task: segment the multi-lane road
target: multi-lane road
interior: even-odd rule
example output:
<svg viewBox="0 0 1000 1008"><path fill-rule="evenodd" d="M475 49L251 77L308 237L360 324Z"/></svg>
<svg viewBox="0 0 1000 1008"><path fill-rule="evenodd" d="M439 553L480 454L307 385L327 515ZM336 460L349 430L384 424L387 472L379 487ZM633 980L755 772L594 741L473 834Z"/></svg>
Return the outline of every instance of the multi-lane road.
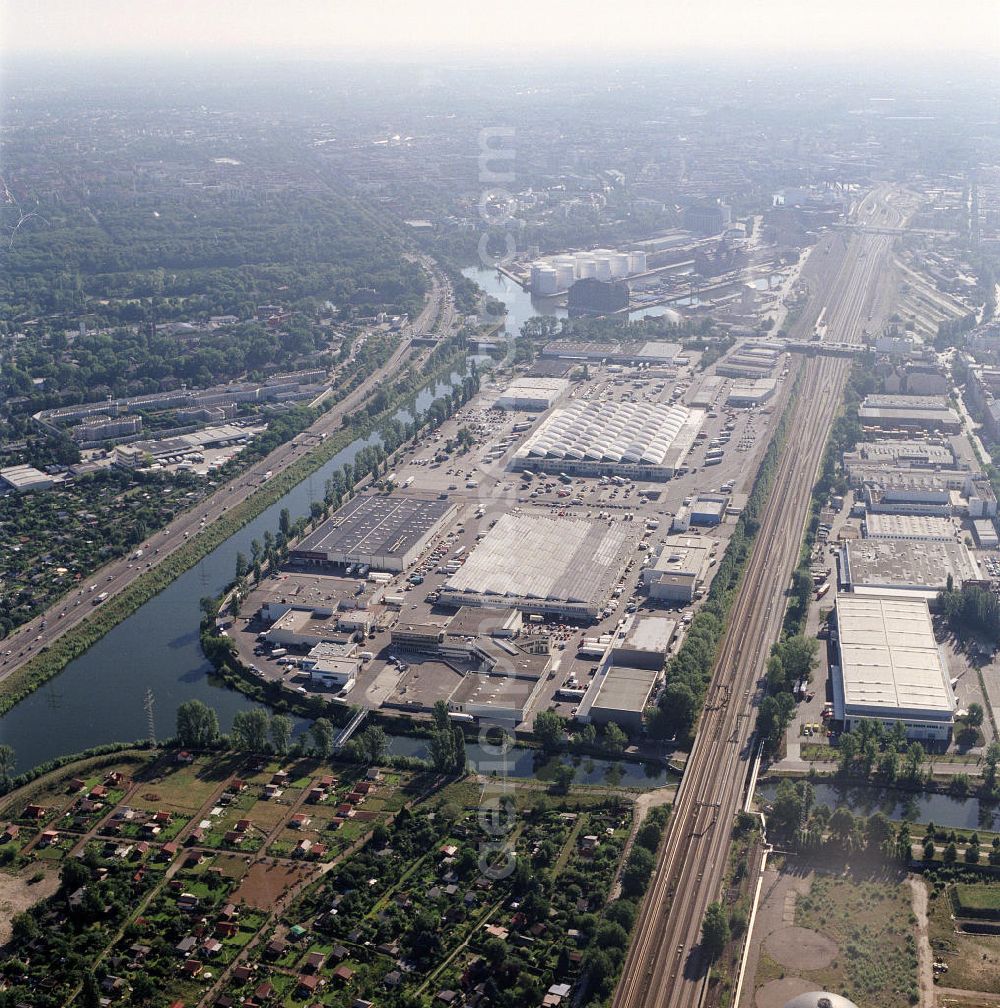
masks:
<svg viewBox="0 0 1000 1008"><path fill-rule="evenodd" d="M301 436L282 445L225 484L134 549L143 551L138 561L133 554L113 561L93 573L74 591L0 642L0 681L4 680L93 612L93 599L106 591L109 598L121 592L143 574L157 566L193 537L203 532L235 506L243 502L262 486L269 476L276 476L310 450ZM322 415L305 433L316 435L332 434L340 429L343 417L361 405L379 384L397 375L414 354L411 337L405 334L390 359L332 409ZM411 327L411 332L418 333L434 330L446 336L455 322L454 302L450 282L433 260L421 256L420 261L430 276L431 288L424 308Z"/></svg>
<svg viewBox="0 0 1000 1008"><path fill-rule="evenodd" d="M850 366L845 359L812 356L799 363L799 388L773 487L719 653L713 679L667 832L613 1003L618 1008L693 1008L699 1003L708 966L699 944L701 925L707 905L719 897L729 849L734 816L743 799L753 747L753 731L765 662L783 620L786 591L797 557L813 483ZM881 318L889 301L886 278L892 237L842 233L826 237L806 268L811 297L792 335L808 339L821 313L827 324L826 338L835 342L859 343L870 317ZM868 195L855 209L855 221L886 223L899 220L892 190L885 186Z"/></svg>

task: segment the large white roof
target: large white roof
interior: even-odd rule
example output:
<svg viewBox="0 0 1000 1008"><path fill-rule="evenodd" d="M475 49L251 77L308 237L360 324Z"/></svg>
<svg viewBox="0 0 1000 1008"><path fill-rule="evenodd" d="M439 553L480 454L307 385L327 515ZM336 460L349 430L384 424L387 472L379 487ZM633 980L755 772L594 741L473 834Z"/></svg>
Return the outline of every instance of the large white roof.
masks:
<svg viewBox="0 0 1000 1008"><path fill-rule="evenodd" d="M915 711L939 718L954 711L955 703L946 668L936 643L928 605L923 600L888 597L841 595L837 602L837 618L845 705L849 713L859 708Z"/></svg>
<svg viewBox="0 0 1000 1008"><path fill-rule="evenodd" d="M502 516L479 545L475 547L466 563L446 583L446 589L517 599L548 599L574 603L593 604L605 596L611 579L616 576L629 540L620 523L606 525L568 517L558 518L527 514Z"/></svg>
<svg viewBox="0 0 1000 1008"><path fill-rule="evenodd" d="M689 417L686 406L675 404L616 402L592 402L581 399L554 411L528 439L518 453L520 459L542 458L637 463L661 465L675 439Z"/></svg>

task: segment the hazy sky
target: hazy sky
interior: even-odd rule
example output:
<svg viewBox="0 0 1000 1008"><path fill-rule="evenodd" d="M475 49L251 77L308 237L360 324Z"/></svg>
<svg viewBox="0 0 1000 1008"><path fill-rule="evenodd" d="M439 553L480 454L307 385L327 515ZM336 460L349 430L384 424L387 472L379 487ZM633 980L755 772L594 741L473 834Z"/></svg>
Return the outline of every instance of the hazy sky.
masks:
<svg viewBox="0 0 1000 1008"><path fill-rule="evenodd" d="M0 0L2 44L4 53L146 51L216 52L221 55L290 51L317 53L330 50L380 48L394 53L439 48L509 54L511 50L554 50L587 55L612 50L656 53L706 47L734 49L752 57L754 49L837 50L931 51L945 55L958 51L1000 52L1000 0L599 0L484 0L191 0Z"/></svg>

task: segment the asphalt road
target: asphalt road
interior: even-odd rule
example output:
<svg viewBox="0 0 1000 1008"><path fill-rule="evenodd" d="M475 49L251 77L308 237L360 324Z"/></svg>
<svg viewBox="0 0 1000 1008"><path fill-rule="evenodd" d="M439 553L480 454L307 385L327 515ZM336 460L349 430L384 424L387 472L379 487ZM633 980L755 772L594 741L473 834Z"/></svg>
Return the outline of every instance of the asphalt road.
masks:
<svg viewBox="0 0 1000 1008"><path fill-rule="evenodd" d="M206 530L232 508L252 496L266 480L266 473L276 476L309 451L310 446L299 443L301 436L276 448L273 452L227 483L139 545L126 557L115 560L90 575L74 593L66 595L42 614L16 630L0 643L0 683L94 612L93 598L106 591L109 600L133 583L138 577L157 566L189 540ZM381 382L398 373L413 353L411 337L405 336L391 358L342 401L318 419L305 433L316 435L333 433L340 429L343 417L358 407ZM433 329L445 334L454 323L454 302L450 282L432 260L421 256L420 260L431 275L431 288L426 305L411 327L418 334ZM139 549L143 555L138 561L132 558Z"/></svg>
<svg viewBox="0 0 1000 1008"><path fill-rule="evenodd" d="M734 816L742 802L753 751L753 731L766 657L780 630L790 576L796 562L811 490L850 366L845 359L815 356L800 362L801 385L784 450L739 595L734 604L695 741L613 1003L616 1008L693 1008L700 1003L708 964L698 943L706 906L718 898L726 868ZM827 341L859 343L869 317L887 301L883 278L893 237L843 233L823 239L826 249L810 257L811 298L792 335L808 339L817 318L826 309ZM858 204L855 220L889 225L903 217L893 204L893 190L882 186Z"/></svg>

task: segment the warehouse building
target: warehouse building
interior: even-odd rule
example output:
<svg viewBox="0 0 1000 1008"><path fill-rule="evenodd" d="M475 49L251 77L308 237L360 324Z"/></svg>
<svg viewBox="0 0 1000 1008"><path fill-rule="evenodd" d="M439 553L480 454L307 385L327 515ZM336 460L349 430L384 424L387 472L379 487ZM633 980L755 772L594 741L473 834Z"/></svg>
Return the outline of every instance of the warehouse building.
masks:
<svg viewBox="0 0 1000 1008"><path fill-rule="evenodd" d="M595 676L580 707L577 717L581 721L602 725L614 723L633 736L641 731L644 711L649 705L651 694L659 673L649 669L609 664L601 665Z"/></svg>
<svg viewBox="0 0 1000 1008"><path fill-rule="evenodd" d="M528 613L550 613L577 619L593 620L598 616L628 560L631 542L622 522L608 525L577 518L522 514L502 516L472 552L463 567L449 578L441 590L440 601L444 605L501 608L513 607Z"/></svg>
<svg viewBox="0 0 1000 1008"><path fill-rule="evenodd" d="M59 481L59 477L53 477L29 465L18 465L0 470L0 491L24 493L48 489Z"/></svg>
<svg viewBox="0 0 1000 1008"><path fill-rule="evenodd" d="M860 594L898 594L917 597L932 598L947 586L949 576L957 589L966 581L979 579L979 573L975 561L964 544L958 541L934 542L891 539L848 540L840 550L840 581L842 589Z"/></svg>
<svg viewBox="0 0 1000 1008"><path fill-rule="evenodd" d="M301 668L309 673L311 683L323 689L346 694L354 687L361 667L361 659L354 654L356 648L327 643L323 643L315 646L302 661Z"/></svg>
<svg viewBox="0 0 1000 1008"><path fill-rule="evenodd" d="M941 542L954 541L956 536L956 527L951 519L938 516L874 512L867 515L863 523L863 533L866 538L877 539L909 540L928 542Z"/></svg>
<svg viewBox="0 0 1000 1008"><path fill-rule="evenodd" d="M858 416L861 423L866 426L889 428L910 428L954 432L960 431L961 423L958 413L948 405L947 399L942 396L875 395L866 397L859 408Z"/></svg>
<svg viewBox="0 0 1000 1008"><path fill-rule="evenodd" d="M431 539L451 520L456 510L455 504L435 499L390 495L386 496L359 496L349 501L301 542L289 555L293 563L322 566L361 564L380 571L400 572L413 563Z"/></svg>
<svg viewBox="0 0 1000 1008"><path fill-rule="evenodd" d="M695 525L713 526L721 523L726 512L729 499L728 495L716 494L703 494L696 496L690 507L690 524Z"/></svg>
<svg viewBox="0 0 1000 1008"><path fill-rule="evenodd" d="M882 466L910 469L934 469L969 468L959 462L951 445L943 441L921 440L877 440L857 443L853 452L845 452L843 458L845 467L849 472L852 466L858 464L876 464Z"/></svg>
<svg viewBox="0 0 1000 1008"><path fill-rule="evenodd" d="M570 382L562 378L544 378L524 377L511 382L496 400L494 404L496 408L506 410L516 410L540 412L551 408L570 386Z"/></svg>
<svg viewBox="0 0 1000 1008"><path fill-rule="evenodd" d="M998 537L997 528L993 521L983 518L972 521L973 531L977 545L983 549L995 549L1000 547L1000 537Z"/></svg>
<svg viewBox="0 0 1000 1008"><path fill-rule="evenodd" d="M867 480L861 492L869 512L882 512L913 515L934 515L946 517L953 513L952 491L944 480L931 473L922 473L905 476L892 471L887 471Z"/></svg>
<svg viewBox="0 0 1000 1008"><path fill-rule="evenodd" d="M680 404L617 402L595 402L579 399L552 412L516 453L513 464L516 468L542 472L597 476L624 476L639 480L662 481L670 479L694 441L705 414Z"/></svg>
<svg viewBox="0 0 1000 1008"><path fill-rule="evenodd" d="M661 550L654 564L644 569L642 577L651 599L674 604L687 604L693 601L696 592L703 582L708 568L711 552L710 546L699 536L672 536L665 539Z"/></svg>
<svg viewBox="0 0 1000 1008"><path fill-rule="evenodd" d="M726 406L740 408L756 408L762 406L774 396L777 386L777 381L773 378L760 378L756 379L737 379L733 380L726 399Z"/></svg>
<svg viewBox="0 0 1000 1008"><path fill-rule="evenodd" d="M721 361L715 367L716 374L729 377L754 380L767 378L773 375L780 361L781 350L773 344L751 343L742 343L735 348Z"/></svg>
<svg viewBox="0 0 1000 1008"><path fill-rule="evenodd" d="M650 616L638 617L633 615L617 634L611 645L609 655L611 662L616 665L661 671L664 665L666 654L676 632L676 621L662 616Z"/></svg>
<svg viewBox="0 0 1000 1008"><path fill-rule="evenodd" d="M946 664L936 645L928 604L923 600L845 595L838 598L835 612L838 665L831 667L834 715L849 731L864 720L880 720L888 730L900 722L911 739L946 743L951 735L957 705Z"/></svg>

